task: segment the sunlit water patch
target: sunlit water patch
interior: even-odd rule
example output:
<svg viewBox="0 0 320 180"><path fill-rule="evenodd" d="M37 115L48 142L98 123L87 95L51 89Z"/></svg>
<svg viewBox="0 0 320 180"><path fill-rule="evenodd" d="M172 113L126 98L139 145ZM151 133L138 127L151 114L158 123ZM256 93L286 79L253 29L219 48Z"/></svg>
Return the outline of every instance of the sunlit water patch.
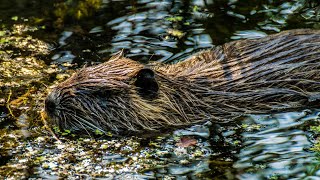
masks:
<svg viewBox="0 0 320 180"><path fill-rule="evenodd" d="M234 163L234 167L238 172L237 178L241 179L269 179L273 178L288 179L299 179L314 175L309 171L311 167L315 162L315 153L309 150L313 145L310 132L306 131L310 125L319 119L319 112L312 112L307 110L302 112L295 112L264 116L250 116L243 122L249 126L258 126L262 129L258 131L253 130L242 133L243 139L243 146L238 155L238 161Z"/></svg>

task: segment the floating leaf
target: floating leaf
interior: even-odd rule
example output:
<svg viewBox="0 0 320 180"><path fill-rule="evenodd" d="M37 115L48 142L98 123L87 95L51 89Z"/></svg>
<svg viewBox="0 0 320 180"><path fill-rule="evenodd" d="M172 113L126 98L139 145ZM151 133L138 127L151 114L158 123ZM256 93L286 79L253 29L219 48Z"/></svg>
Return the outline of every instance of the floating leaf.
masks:
<svg viewBox="0 0 320 180"><path fill-rule="evenodd" d="M7 33L5 31L0 31L0 36L3 36Z"/></svg>
<svg viewBox="0 0 320 180"><path fill-rule="evenodd" d="M174 29L170 29L166 31L168 32L167 33L171 35L172 36L179 38L182 38L185 34L185 33L179 30Z"/></svg>
<svg viewBox="0 0 320 180"><path fill-rule="evenodd" d="M195 146L197 144L197 140L189 137L183 137L181 138L179 143L176 143L177 146L182 147L186 147Z"/></svg>
<svg viewBox="0 0 320 180"><path fill-rule="evenodd" d="M13 16L11 19L15 21L19 20L18 19L18 16Z"/></svg>
<svg viewBox="0 0 320 180"><path fill-rule="evenodd" d="M183 20L183 17L181 16L173 16L171 17L167 17L166 20L169 21L174 22L178 22Z"/></svg>

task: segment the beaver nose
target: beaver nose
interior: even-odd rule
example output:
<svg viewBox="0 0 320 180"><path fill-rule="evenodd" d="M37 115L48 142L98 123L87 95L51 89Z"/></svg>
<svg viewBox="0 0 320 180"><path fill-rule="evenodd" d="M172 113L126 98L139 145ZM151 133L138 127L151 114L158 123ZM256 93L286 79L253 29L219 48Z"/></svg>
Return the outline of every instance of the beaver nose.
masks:
<svg viewBox="0 0 320 180"><path fill-rule="evenodd" d="M45 101L45 111L49 114L53 114L56 108L56 104L53 99L47 98Z"/></svg>

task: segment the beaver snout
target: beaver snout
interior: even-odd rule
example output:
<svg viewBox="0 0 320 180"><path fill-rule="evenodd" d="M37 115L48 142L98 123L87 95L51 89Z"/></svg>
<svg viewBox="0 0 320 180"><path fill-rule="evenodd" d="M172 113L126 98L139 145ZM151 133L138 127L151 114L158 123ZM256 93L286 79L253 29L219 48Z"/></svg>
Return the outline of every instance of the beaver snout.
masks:
<svg viewBox="0 0 320 180"><path fill-rule="evenodd" d="M56 107L56 105L54 101L55 100L50 99L46 99L45 104L46 111L50 113L51 111L51 113L55 111Z"/></svg>

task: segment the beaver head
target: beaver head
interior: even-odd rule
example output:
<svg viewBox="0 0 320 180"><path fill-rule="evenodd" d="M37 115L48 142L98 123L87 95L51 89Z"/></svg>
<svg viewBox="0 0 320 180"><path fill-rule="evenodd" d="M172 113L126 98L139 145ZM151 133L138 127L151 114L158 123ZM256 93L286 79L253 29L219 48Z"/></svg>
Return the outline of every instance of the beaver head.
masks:
<svg viewBox="0 0 320 180"><path fill-rule="evenodd" d="M52 91L47 97L45 101L45 110L50 120L50 123L58 126L63 129L83 130L89 133L98 130L102 132L111 131L121 134L127 134L131 132L152 131L171 126L184 126L192 122L186 117L185 113L181 107L177 106L180 102L174 97L176 93L171 85L178 84L169 81L161 72L155 72L152 68L147 68L143 65L137 62L124 57L121 55L117 55L105 63L95 66L87 67L80 70L67 80L56 87ZM194 122L197 122L196 117ZM185 105L189 106L187 102Z"/></svg>

